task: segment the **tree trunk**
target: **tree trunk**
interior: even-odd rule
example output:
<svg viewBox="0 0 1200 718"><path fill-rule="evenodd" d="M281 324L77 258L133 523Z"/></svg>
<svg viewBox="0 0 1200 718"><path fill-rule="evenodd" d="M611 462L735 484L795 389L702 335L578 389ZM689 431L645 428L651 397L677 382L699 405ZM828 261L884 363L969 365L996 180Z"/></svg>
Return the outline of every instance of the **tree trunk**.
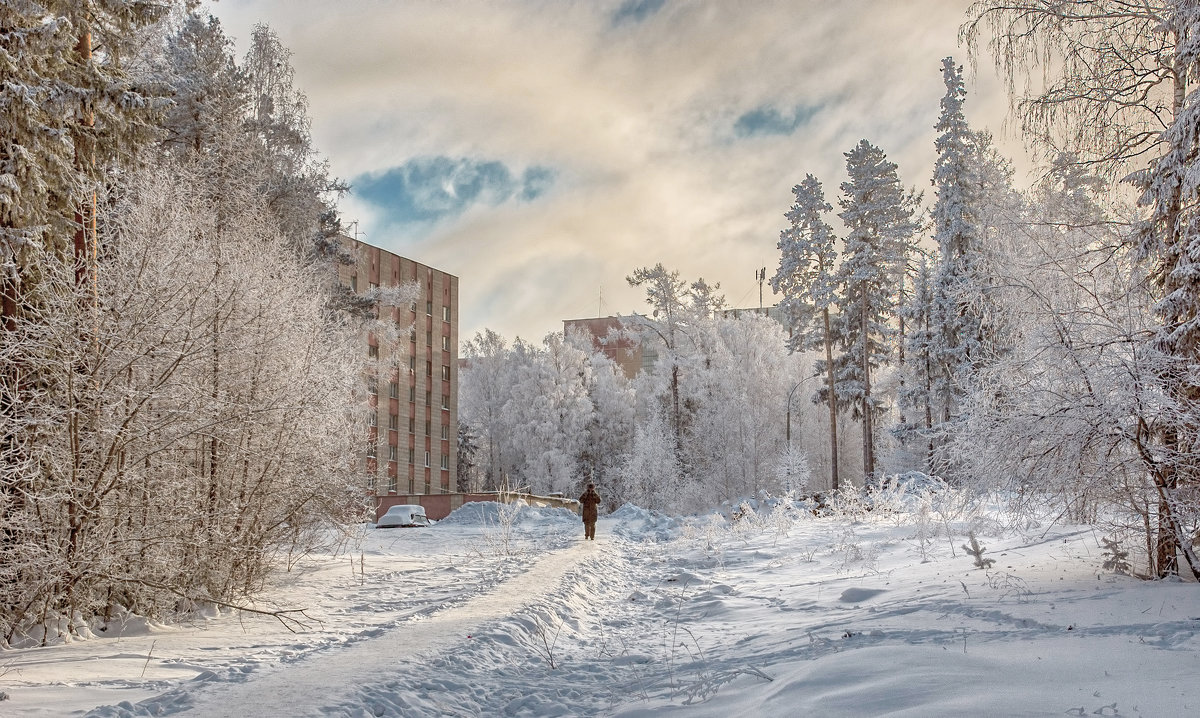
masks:
<svg viewBox="0 0 1200 718"><path fill-rule="evenodd" d="M864 481L869 480L874 474L873 429L873 419L871 405L871 388L869 338L867 332L868 323L866 298L864 293L860 313L860 329L862 344L862 362L863 384L862 406Z"/></svg>
<svg viewBox="0 0 1200 718"><path fill-rule="evenodd" d="M827 371L830 436L831 448L831 490L836 491L839 487L838 452L837 421L837 403L835 391L834 372L832 353L832 335L828 307L824 307L823 312L824 334L824 343Z"/></svg>

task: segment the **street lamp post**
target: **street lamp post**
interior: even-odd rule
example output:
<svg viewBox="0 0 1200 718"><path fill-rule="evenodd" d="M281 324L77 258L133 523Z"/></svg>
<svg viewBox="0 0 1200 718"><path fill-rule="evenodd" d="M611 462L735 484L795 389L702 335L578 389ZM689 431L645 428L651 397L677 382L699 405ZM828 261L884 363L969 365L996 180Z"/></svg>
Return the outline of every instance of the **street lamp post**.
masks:
<svg viewBox="0 0 1200 718"><path fill-rule="evenodd" d="M787 397L786 416L786 440L789 453L791 449L791 423L790 419L791 403L793 395L797 388L803 384L805 380L802 380L793 385L789 392Z"/></svg>

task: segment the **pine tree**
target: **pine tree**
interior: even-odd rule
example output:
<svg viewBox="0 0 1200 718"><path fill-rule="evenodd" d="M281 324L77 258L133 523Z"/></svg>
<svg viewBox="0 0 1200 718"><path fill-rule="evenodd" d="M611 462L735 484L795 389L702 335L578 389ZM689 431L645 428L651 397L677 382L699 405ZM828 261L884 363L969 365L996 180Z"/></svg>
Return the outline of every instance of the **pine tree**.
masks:
<svg viewBox="0 0 1200 718"><path fill-rule="evenodd" d="M864 477L870 479L875 473L875 420L885 408L881 400L872 393L873 372L889 360L895 332L891 324L895 314L895 299L907 260L905 254L917 226L914 219L918 199L901 187L895 163L890 162L879 148L863 139L854 149L846 153L849 181L842 183L841 216L848 230L844 245L843 258L837 276L842 291L838 301L844 351L836 366L837 399L852 406L854 418L862 421Z"/></svg>
<svg viewBox="0 0 1200 718"><path fill-rule="evenodd" d="M781 232L777 246L781 253L779 266L771 281L772 290L783 295L780 307L788 318L793 331L787 345L790 352L821 346L825 359L818 364L816 371L826 373L827 387L816 398L828 405L831 451L831 491L839 489L837 419L838 406L834 386L833 346L835 339L829 309L835 303L837 286L834 275L837 256L833 230L822 217L833 209L825 200L821 182L809 173L801 183L792 188L796 201L785 215L791 226ZM819 314L819 324L812 326L813 313Z"/></svg>
<svg viewBox="0 0 1200 718"><path fill-rule="evenodd" d="M154 88L137 85L123 69L123 60L135 53L135 31L158 20L168 8L167 3L142 0L117 3L19 0L0 4L0 116L0 314L10 329L21 308L24 283L38 280L38 268L28 262L40 246L50 247L62 259L94 265L95 237L86 237L81 227L94 224L95 191L113 166L131 162L134 153L153 138L162 101Z"/></svg>

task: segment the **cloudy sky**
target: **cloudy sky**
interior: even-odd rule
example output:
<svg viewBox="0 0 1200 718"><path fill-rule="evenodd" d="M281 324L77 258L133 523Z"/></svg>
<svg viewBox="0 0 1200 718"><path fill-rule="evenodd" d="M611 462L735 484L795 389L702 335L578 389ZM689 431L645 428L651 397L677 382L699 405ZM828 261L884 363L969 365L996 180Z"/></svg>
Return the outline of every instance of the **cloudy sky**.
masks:
<svg viewBox="0 0 1200 718"><path fill-rule="evenodd" d="M634 269L660 262L687 278L718 282L732 306L758 306L757 268L778 266L776 243L796 184L810 171L825 183L827 199L835 205L847 150L866 137L898 163L904 183L927 190L933 162L934 126L943 94L940 58L969 59L956 38L968 0L222 0L210 7L243 51L253 23L267 22L292 51L298 86L308 95L315 142L336 175L350 181L354 193L340 205L345 221L357 220L364 240L459 276L462 338L486 328L536 341L567 319L643 310L645 295L624 280ZM989 65L982 64L970 81L966 115L973 126L992 129L1011 156L1020 144L1004 135L1007 100ZM767 285L763 303L774 303Z"/></svg>

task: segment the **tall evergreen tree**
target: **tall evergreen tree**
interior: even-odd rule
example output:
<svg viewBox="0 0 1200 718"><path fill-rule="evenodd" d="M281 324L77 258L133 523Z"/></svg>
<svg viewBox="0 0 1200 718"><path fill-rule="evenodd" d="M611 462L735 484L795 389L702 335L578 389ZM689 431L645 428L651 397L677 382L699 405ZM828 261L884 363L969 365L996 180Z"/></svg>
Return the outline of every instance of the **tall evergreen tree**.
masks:
<svg viewBox="0 0 1200 718"><path fill-rule="evenodd" d="M966 92L960 67L948 56L941 65L947 92L941 102L941 116L935 128L940 133L935 142L937 153L933 178L936 200L933 210L934 238L940 253L932 289L931 323L933 330L927 349L932 355L934 374L930 377L937 422L947 423L957 417L975 364L981 360L984 346L979 259L980 252L976 212L978 184L972 160L975 153L973 137L962 110Z"/></svg>
<svg viewBox="0 0 1200 718"><path fill-rule="evenodd" d="M787 344L790 352L818 347L824 351L824 360L818 363L817 372L826 375L826 387L814 400L828 405L831 452L830 483L832 491L839 488L837 418L833 352L835 337L829 309L836 301L835 265L837 256L834 231L822 218L825 213L832 211L832 207L826 202L820 181L809 173L801 183L792 188L796 201L785 215L791 225L781 232L777 246L781 253L779 268L770 281L773 290L783 295L780 306L788 318L792 332Z"/></svg>
<svg viewBox="0 0 1200 718"><path fill-rule="evenodd" d="M162 17L171 4L165 0L133 0L126 2L79 2L68 0L18 1L0 3L0 118L0 314L9 328L21 310L22 283L37 281L39 270L28 261L40 247L49 247L64 258L93 254L94 238L86 238L80 227L94 223L94 193L112 167L130 161L134 152L154 137L161 103L158 91L131 80L122 62L135 52L136 31Z"/></svg>
<svg viewBox="0 0 1200 718"><path fill-rule="evenodd" d="M854 418L861 420L863 428L863 469L865 478L870 479L875 474L875 420L885 409L883 402L872 391L873 372L889 361L896 332L891 323L895 315L895 300L906 261L905 253L917 228L915 217L917 198L902 188L895 163L888 161L883 151L863 139L854 149L846 153L849 181L841 184L840 215L849 231L844 244L843 259L837 274L841 292L838 301L840 312L839 320L844 351L837 361L837 400L851 406Z"/></svg>

